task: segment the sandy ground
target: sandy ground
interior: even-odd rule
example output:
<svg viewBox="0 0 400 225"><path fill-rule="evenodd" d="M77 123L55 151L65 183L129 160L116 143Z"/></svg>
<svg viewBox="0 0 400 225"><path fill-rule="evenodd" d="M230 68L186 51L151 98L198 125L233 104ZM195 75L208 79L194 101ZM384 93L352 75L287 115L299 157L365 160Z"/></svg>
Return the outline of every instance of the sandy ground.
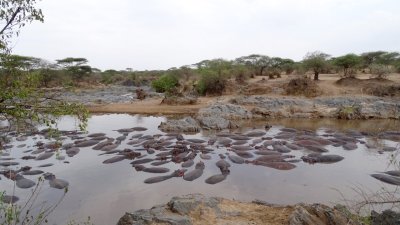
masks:
<svg viewBox="0 0 400 225"><path fill-rule="evenodd" d="M247 81L247 84L234 86L229 88L230 91L224 95L219 97L202 97L198 99L198 103L193 105L170 105L160 104L162 100L161 98L153 98L140 101L136 101L132 103L117 103L92 105L88 107L91 113L127 113L153 115L168 115L195 114L200 109L217 100L225 100L234 95L241 94L240 90L244 90L244 94L250 95L254 94L257 95L261 94L269 96L285 96L283 86L288 83L289 80L296 77L295 75L283 75L281 78L270 80L265 76L258 76ZM321 96L366 96L365 91L362 86L341 86L334 83L341 78L338 74L320 74L320 79L318 85L322 91ZM398 84L400 83L400 74L391 74L386 78ZM360 74L356 76L359 79L367 79L371 78L371 74ZM311 74L310 77L314 77Z"/></svg>
<svg viewBox="0 0 400 225"><path fill-rule="evenodd" d="M162 99L150 99L141 101L137 101L132 103L120 103L101 105L92 105L88 107L89 111L92 113L129 113L134 114L155 115L160 114L164 115L175 114L179 115L182 114L195 114L201 108L205 107L215 99L211 97L203 97L198 99L198 103L194 105L169 105L161 104Z"/></svg>

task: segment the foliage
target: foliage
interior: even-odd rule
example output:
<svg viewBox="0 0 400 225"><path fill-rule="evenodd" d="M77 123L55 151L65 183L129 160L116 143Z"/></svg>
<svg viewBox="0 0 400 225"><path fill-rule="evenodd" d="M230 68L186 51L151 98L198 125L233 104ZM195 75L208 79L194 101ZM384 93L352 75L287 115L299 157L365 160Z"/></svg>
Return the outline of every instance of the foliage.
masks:
<svg viewBox="0 0 400 225"><path fill-rule="evenodd" d="M357 67L362 61L361 57L351 53L346 55L338 57L333 60L334 65L335 65L342 69L345 77L350 77L354 76L355 72L355 70Z"/></svg>
<svg viewBox="0 0 400 225"><path fill-rule="evenodd" d="M236 64L241 65L247 66L250 70L251 69L253 74L257 76L261 76L267 67L268 68L270 65L270 57L264 55L252 54L253 55L245 56L241 57L236 59L235 62Z"/></svg>
<svg viewBox="0 0 400 225"><path fill-rule="evenodd" d="M302 95L308 97L315 97L321 94L321 91L318 86L316 82L308 78L294 78L296 79L291 79L285 88L286 94L291 95Z"/></svg>
<svg viewBox="0 0 400 225"><path fill-rule="evenodd" d="M329 64L327 60L327 59L331 56L322 52L316 51L315 52L311 52L307 53L303 60L304 67L308 70L312 70L314 74L314 80L318 80L319 79L319 75L324 69L328 67Z"/></svg>
<svg viewBox="0 0 400 225"><path fill-rule="evenodd" d="M1 24L5 24L3 28L1 28L0 33L0 50L5 52L9 52L8 45L10 44L9 42L14 36L18 36L22 27L29 23L33 21L39 21L43 22L43 15L41 10L36 8L37 0L2 0L0 3L0 18Z"/></svg>
<svg viewBox="0 0 400 225"><path fill-rule="evenodd" d="M216 72L211 70L207 70L202 72L201 77L197 84L196 88L199 94L202 95L221 95L225 89L227 81L227 77L225 75L216 73Z"/></svg>
<svg viewBox="0 0 400 225"><path fill-rule="evenodd" d="M92 73L92 69L88 64L87 66L88 60L84 58L76 58L68 57L68 58L56 60L58 65L62 67L66 72L67 74L71 76L76 80L81 80L86 76L90 75Z"/></svg>
<svg viewBox="0 0 400 225"><path fill-rule="evenodd" d="M171 73L166 73L156 80L155 79L152 83L152 86L155 90L156 92L163 93L168 91L178 86L179 85L179 81L176 75L175 75Z"/></svg>
<svg viewBox="0 0 400 225"><path fill-rule="evenodd" d="M388 66L380 64L374 64L376 63L372 64L369 67L371 74L378 78L386 78L387 75L392 72L391 68Z"/></svg>
<svg viewBox="0 0 400 225"><path fill-rule="evenodd" d="M396 72L399 73L400 73L400 59L399 61L395 63L394 67Z"/></svg>

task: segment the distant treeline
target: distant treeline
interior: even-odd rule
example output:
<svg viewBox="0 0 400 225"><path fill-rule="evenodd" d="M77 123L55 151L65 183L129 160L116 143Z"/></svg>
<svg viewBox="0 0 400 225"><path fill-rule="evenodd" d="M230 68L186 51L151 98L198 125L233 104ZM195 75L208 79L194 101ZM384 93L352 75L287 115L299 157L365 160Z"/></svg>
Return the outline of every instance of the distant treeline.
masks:
<svg viewBox="0 0 400 225"><path fill-rule="evenodd" d="M320 73L339 73L344 76L352 76L359 72L375 74L380 77L392 72L400 72L400 54L396 52L377 51L358 54L347 54L336 58L320 51L307 53L303 60L297 62L291 59L255 54L245 56L232 60L219 59L204 60L194 64L166 70L140 71L134 71L131 67L124 70L101 70L90 66L88 60L84 58L74 58L70 57L52 62L39 58L15 55L4 58L0 63L0 73L4 75L8 71L2 68L15 68L19 70L37 74L40 78L41 86L46 87L79 85L80 83L103 84L141 85L150 84L159 92L164 92L178 86L183 82L191 81L199 93L216 92L222 91L226 79L235 78L238 82L245 81L248 77L261 76L268 76L271 80L284 74L295 74L302 75L310 72L317 81ZM207 90L212 86L214 90Z"/></svg>

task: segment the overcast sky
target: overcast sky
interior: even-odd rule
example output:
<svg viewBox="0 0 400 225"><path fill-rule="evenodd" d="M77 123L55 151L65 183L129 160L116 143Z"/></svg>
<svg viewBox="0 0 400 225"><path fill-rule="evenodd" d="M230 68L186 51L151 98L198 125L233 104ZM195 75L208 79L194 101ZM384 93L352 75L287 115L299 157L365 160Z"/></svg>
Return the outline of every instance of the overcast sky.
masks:
<svg viewBox="0 0 400 225"><path fill-rule="evenodd" d="M124 69L128 67L138 70L165 69L196 63L204 59L220 58L231 59L255 53L301 60L308 51L319 50L335 56L351 52L358 53L377 50L400 51L400 0L394 0L112 0L42 0L39 5L45 16L45 23L36 22L24 28L14 46L14 53L52 60L68 57L84 57L88 59L91 66L103 69Z"/></svg>

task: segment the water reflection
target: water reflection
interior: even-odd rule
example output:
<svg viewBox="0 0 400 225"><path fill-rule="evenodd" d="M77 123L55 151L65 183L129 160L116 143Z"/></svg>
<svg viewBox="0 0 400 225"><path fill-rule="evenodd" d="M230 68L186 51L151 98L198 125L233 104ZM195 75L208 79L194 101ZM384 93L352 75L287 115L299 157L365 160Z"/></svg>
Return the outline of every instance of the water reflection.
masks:
<svg viewBox="0 0 400 225"><path fill-rule="evenodd" d="M355 184L367 185L370 189L378 189L384 184L370 177L371 173L387 170L388 153L381 154L375 149L368 149L365 144L357 143L357 150L347 151L341 147L325 146L331 154L343 156L344 160L331 164L309 164L301 162L295 164L297 168L290 170L277 170L272 168L247 164L236 165L231 162L230 172L226 180L215 185L206 184L204 180L213 175L222 173L215 163L221 157L217 154L225 154L230 147L220 146L216 143L211 154L211 160L202 160L205 164L205 169L203 174L200 178L190 182L186 181L181 178L172 178L163 182L147 185L143 181L156 175L148 173L136 171L127 160L111 164L101 164L105 160L110 158L114 155L99 155L102 151L94 151L89 147L81 148L79 154L72 158L68 157L63 160L58 160L54 157L45 161L56 164L51 167L42 169L55 174L59 178L67 180L70 184L68 195L49 219L58 224L62 224L71 219L82 220L90 216L95 224L115 224L119 217L126 212L149 207L169 200L172 196L193 193L201 193L208 196L218 196L243 200L261 199L272 203L287 204L302 202L320 202L329 204L340 199L340 195L334 189L346 191L345 187ZM268 138L274 138L282 132L279 128L288 127L309 130L319 136L326 134L331 130L337 131L354 130L373 132L398 129L398 121L358 121L354 122L330 120L275 120L273 121L257 121L249 123L243 123L241 128L230 132L242 134L252 130L264 131L265 123L273 126L263 137ZM88 133L105 133L108 138L120 138L122 133L115 131L122 128L147 127L147 131L131 132L117 149L132 148L128 143L131 136L138 133L145 135L165 134L158 130L158 125L167 119L163 117L143 117L124 114L94 115L89 120ZM28 147L20 148L14 147L9 150L11 157L18 159L25 155L24 151L37 149L33 145L38 141L47 141L40 135L35 135L20 143L26 143ZM54 202L60 196L60 190L53 189L45 185L40 196L40 201ZM217 133L213 131L203 131L197 134L183 135L183 139L213 139ZM67 117L59 122L59 129L70 130L76 129L77 122ZM2 179L0 183L0 188L9 192L14 189L12 182ZM31 160L20 162L35 169L44 162ZM288 153L298 159L311 151L302 150ZM181 168L180 163L170 163L163 165L172 171ZM382 145L395 146L396 142L385 140L379 140ZM29 190L16 189L16 196L24 196ZM371 142L372 137L361 137L358 141ZM76 140L65 139L64 144L71 143ZM197 163L200 159L198 155L193 162ZM255 138L251 138L246 145L250 144ZM193 170L194 166L188 169Z"/></svg>

